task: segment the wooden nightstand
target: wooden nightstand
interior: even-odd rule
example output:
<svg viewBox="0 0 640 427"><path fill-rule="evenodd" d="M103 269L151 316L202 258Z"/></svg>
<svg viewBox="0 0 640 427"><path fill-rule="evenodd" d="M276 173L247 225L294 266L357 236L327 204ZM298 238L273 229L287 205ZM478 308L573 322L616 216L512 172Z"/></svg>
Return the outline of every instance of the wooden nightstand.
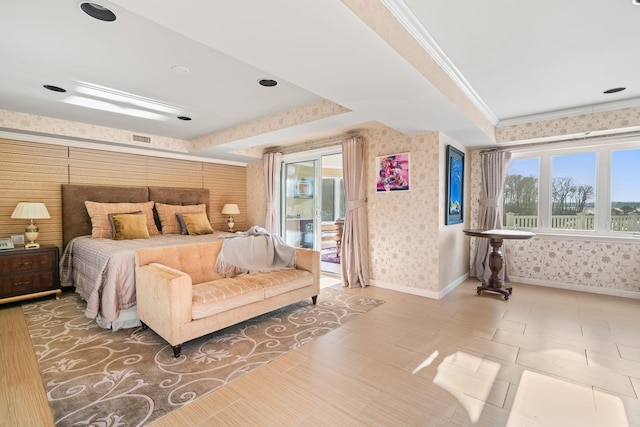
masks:
<svg viewBox="0 0 640 427"><path fill-rule="evenodd" d="M59 283L59 251L57 246L42 246L36 249L30 249L18 248L0 251L0 304L7 303L54 294L58 300L61 294Z"/></svg>

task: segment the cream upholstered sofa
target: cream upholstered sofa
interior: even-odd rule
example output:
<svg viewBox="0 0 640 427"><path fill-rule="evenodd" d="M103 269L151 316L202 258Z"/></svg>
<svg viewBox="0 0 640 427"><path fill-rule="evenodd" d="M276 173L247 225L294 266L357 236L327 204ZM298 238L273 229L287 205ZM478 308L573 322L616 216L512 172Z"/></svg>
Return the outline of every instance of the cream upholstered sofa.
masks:
<svg viewBox="0 0 640 427"><path fill-rule="evenodd" d="M150 328L172 345L175 357L179 357L183 343L196 338L309 297L315 305L319 292L320 270L320 252L303 249L296 249L296 267L270 272L243 275L227 278L220 276L213 268L222 246L222 241L177 246L140 249L136 254L136 294L138 315L144 327Z"/></svg>

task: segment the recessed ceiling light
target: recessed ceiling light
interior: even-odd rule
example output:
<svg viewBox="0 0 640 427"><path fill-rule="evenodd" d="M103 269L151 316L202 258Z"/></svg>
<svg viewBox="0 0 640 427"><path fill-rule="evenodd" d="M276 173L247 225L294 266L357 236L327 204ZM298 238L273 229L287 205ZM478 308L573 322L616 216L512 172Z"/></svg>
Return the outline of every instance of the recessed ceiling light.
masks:
<svg viewBox="0 0 640 427"><path fill-rule="evenodd" d="M190 121L192 120L191 117L185 116L178 116L177 118L180 120L186 121Z"/></svg>
<svg viewBox="0 0 640 427"><path fill-rule="evenodd" d="M626 89L625 87L619 87L615 88L612 88L604 91L603 93L606 94L611 94L615 93L620 92Z"/></svg>
<svg viewBox="0 0 640 427"><path fill-rule="evenodd" d="M632 0L632 4L635 5L640 5L640 0Z"/></svg>
<svg viewBox="0 0 640 427"><path fill-rule="evenodd" d="M273 87L277 85L278 83L278 82L272 79L262 79L257 82L262 86L267 87Z"/></svg>
<svg viewBox="0 0 640 427"><path fill-rule="evenodd" d="M80 4L80 8L88 15L96 19L107 22L111 22L116 20L116 15L110 10L105 7L96 3L84 2Z"/></svg>
<svg viewBox="0 0 640 427"><path fill-rule="evenodd" d="M63 88L57 86L51 85L43 85L43 87L49 90L56 92L65 92L67 91Z"/></svg>

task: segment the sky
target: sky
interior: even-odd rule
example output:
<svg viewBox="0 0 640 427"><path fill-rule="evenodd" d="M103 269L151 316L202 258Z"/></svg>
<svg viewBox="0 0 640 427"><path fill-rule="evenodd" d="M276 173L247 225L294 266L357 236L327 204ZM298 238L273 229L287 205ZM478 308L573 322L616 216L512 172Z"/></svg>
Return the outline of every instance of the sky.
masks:
<svg viewBox="0 0 640 427"><path fill-rule="evenodd" d="M611 190L611 201L640 201L640 187L637 183L640 175L640 149L612 151ZM587 184L595 187L596 173L596 158L595 153L586 153L569 155L554 156L552 161L553 173L554 177L572 177L577 184ZM526 159L516 159L512 160L508 173L539 177L539 158L528 158Z"/></svg>

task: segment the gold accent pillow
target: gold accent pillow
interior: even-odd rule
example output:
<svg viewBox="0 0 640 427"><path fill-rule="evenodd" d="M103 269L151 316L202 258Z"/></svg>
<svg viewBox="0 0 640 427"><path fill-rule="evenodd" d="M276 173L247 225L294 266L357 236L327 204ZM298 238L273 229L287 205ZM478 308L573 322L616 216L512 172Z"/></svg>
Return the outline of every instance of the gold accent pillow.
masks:
<svg viewBox="0 0 640 427"><path fill-rule="evenodd" d="M138 211L142 211L146 220L146 225L149 235L158 235L159 233L154 220L153 211L154 201L138 203L102 203L89 201L85 201L85 205L88 213L91 219L92 227L91 238L111 238L112 234L110 221L107 214L124 214Z"/></svg>
<svg viewBox="0 0 640 427"><path fill-rule="evenodd" d="M176 216L177 213L206 213L206 204L192 205L171 205L159 203L155 203L155 207L160 221L162 234L187 234L182 232L179 222Z"/></svg>
<svg viewBox="0 0 640 427"><path fill-rule="evenodd" d="M149 235L146 218L144 215L136 214L116 214L112 216L114 228L114 240L146 239L148 239Z"/></svg>
<svg viewBox="0 0 640 427"><path fill-rule="evenodd" d="M119 214L110 214L112 213L108 214L108 218L111 226L111 238L113 239L115 235L115 230L113 220L113 216L116 215L121 215ZM127 214L129 214L144 215L142 211L139 211L135 212L127 212ZM146 222L146 217L145 220Z"/></svg>
<svg viewBox="0 0 640 427"><path fill-rule="evenodd" d="M213 230L211 226L205 213L197 213L195 214L182 214L183 219L189 235L193 235L212 234Z"/></svg>

